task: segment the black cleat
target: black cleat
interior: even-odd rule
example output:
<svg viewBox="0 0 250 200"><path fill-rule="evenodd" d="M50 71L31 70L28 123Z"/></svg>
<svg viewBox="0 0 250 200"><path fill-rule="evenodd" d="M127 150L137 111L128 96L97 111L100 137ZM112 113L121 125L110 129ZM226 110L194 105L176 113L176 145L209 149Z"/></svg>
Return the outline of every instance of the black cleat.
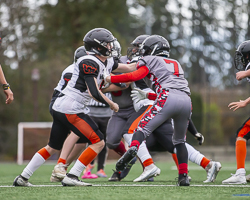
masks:
<svg viewBox="0 0 250 200"><path fill-rule="evenodd" d="M137 146L132 146L117 162L116 165L116 170L120 172L124 170L130 162L136 155L138 150L137 151Z"/></svg>
<svg viewBox="0 0 250 200"><path fill-rule="evenodd" d="M184 174L179 174L177 186L189 186L190 185L188 176L185 172Z"/></svg>
<svg viewBox="0 0 250 200"><path fill-rule="evenodd" d="M112 170L114 171L114 172L112 176L107 180L112 181L119 181L122 179L120 178L121 174L117 171Z"/></svg>
<svg viewBox="0 0 250 200"><path fill-rule="evenodd" d="M132 167L135 163L137 160L137 159L135 156L129 163L123 171L121 172L120 177L121 179L125 178L128 174Z"/></svg>

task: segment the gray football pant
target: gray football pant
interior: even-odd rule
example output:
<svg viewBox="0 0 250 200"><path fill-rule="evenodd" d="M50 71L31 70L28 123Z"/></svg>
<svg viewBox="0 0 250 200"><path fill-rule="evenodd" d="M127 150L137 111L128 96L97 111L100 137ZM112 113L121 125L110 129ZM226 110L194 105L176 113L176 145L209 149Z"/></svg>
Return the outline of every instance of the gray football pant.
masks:
<svg viewBox="0 0 250 200"><path fill-rule="evenodd" d="M185 142L185 137L188 124L191 114L191 100L189 96L185 93L181 91L173 89L170 89L166 101L163 105L157 101L161 101L161 98L158 99L152 107L144 116L139 124L139 126L137 130L142 131L145 137L145 138L151 134L154 130L162 124L168 119L172 118L174 122L175 127L174 125L173 144L176 145Z"/></svg>

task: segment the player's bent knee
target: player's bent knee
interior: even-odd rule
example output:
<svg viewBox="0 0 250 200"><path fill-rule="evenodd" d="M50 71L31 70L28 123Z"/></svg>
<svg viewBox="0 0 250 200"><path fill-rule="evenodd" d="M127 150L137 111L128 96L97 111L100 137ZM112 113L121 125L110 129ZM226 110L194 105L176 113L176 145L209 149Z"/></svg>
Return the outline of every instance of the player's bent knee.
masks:
<svg viewBox="0 0 250 200"><path fill-rule="evenodd" d="M114 144L110 143L107 142L106 144L109 149L115 149L119 146L119 142L118 144Z"/></svg>
<svg viewBox="0 0 250 200"><path fill-rule="evenodd" d="M45 148L48 152L51 156L52 155L57 152L59 152L59 150L53 148L48 145L46 145Z"/></svg>

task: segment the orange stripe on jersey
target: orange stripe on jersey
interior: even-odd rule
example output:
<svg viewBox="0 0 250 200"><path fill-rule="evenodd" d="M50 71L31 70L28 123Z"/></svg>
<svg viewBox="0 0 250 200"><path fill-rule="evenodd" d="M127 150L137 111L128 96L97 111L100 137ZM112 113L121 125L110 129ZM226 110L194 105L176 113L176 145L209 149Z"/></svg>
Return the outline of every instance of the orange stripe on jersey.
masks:
<svg viewBox="0 0 250 200"><path fill-rule="evenodd" d="M48 151L47 152L46 148L44 148L40 149L37 153L39 153L46 161L50 156L50 155Z"/></svg>
<svg viewBox="0 0 250 200"><path fill-rule="evenodd" d="M75 114L65 114L69 122L77 128L84 136L90 140L92 144L96 143L100 141L100 139L99 137L88 123L79 117Z"/></svg>
<svg viewBox="0 0 250 200"><path fill-rule="evenodd" d="M250 118L249 120L245 122L243 127L242 127L238 133L238 137L242 137L243 138L249 131L250 133Z"/></svg>
<svg viewBox="0 0 250 200"><path fill-rule="evenodd" d="M79 157L78 160L83 164L86 166L93 160L94 160L94 158L98 155L94 150L89 147L85 149Z"/></svg>
<svg viewBox="0 0 250 200"><path fill-rule="evenodd" d="M141 119L144 115L152 106L153 105L149 105L148 108L143 112L145 113L143 113L133 122L129 128L128 133L129 134L133 134L135 129L137 128L139 123Z"/></svg>
<svg viewBox="0 0 250 200"><path fill-rule="evenodd" d="M143 162L143 166L146 167L154 163L152 159L153 158L150 158L148 159Z"/></svg>

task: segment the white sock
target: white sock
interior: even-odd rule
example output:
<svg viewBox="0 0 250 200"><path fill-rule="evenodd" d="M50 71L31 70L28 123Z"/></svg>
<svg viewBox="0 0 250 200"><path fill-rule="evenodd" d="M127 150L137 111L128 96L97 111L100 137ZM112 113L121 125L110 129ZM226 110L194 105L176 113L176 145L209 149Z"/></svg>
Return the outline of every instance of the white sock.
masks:
<svg viewBox="0 0 250 200"><path fill-rule="evenodd" d="M241 169L237 169L236 174L239 174L245 176L246 173L245 168L239 168Z"/></svg>
<svg viewBox="0 0 250 200"><path fill-rule="evenodd" d="M185 143L188 153L188 159L192 162L198 164L196 165L200 165L201 162L204 156L204 155L200 153L200 152L195 149L190 145L187 143Z"/></svg>
<svg viewBox="0 0 250 200"><path fill-rule="evenodd" d="M78 177L80 176L82 172L86 167L85 165L78 160L77 160L74 165L69 172L69 174L72 174Z"/></svg>
<svg viewBox="0 0 250 200"><path fill-rule="evenodd" d="M146 160L151 158L152 159L151 155L150 155L146 146L145 141L143 141L139 147L137 154L137 155L141 161L142 163Z"/></svg>
<svg viewBox="0 0 250 200"><path fill-rule="evenodd" d="M32 175L45 161L45 159L38 153L36 153L32 158L21 174L21 176L23 176L25 178L29 179Z"/></svg>

